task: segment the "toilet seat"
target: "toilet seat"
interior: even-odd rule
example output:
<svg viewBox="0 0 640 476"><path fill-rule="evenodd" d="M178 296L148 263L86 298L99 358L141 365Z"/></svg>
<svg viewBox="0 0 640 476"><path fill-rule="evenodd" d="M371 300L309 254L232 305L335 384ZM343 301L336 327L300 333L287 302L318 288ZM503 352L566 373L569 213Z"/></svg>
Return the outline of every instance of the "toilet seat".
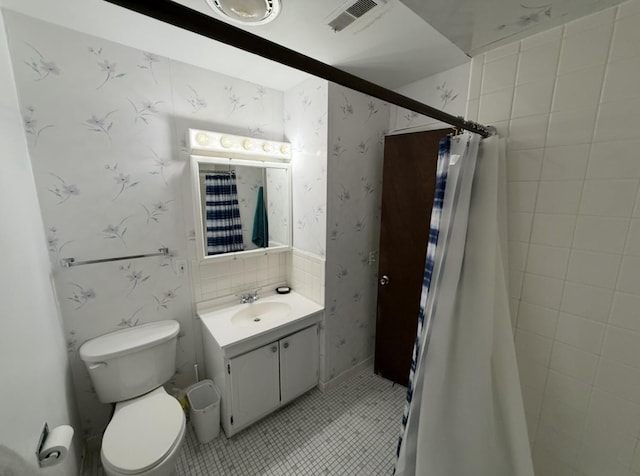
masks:
<svg viewBox="0 0 640 476"><path fill-rule="evenodd" d="M107 465L120 474L136 474L143 473L159 464L181 443L185 428L185 418L182 408L175 398L170 396L160 387L145 395L123 402L116 404L115 412L104 434L102 444L102 456L103 464Z"/></svg>

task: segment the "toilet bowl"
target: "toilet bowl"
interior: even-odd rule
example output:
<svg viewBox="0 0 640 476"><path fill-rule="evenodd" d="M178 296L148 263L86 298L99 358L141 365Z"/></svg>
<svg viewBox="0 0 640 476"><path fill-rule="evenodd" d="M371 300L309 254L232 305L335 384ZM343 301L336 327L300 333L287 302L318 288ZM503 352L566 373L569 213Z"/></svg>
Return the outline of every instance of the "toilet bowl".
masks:
<svg viewBox="0 0 640 476"><path fill-rule="evenodd" d="M115 411L103 435L101 458L106 476L168 476L174 474L174 469L185 434L186 423L184 413L180 404L175 398L167 394L162 385L168 381L175 371L177 337L180 327L178 321L169 320L150 323L109 333L89 340L79 348L80 357L84 362L100 403L115 403Z"/></svg>
<svg viewBox="0 0 640 476"><path fill-rule="evenodd" d="M104 470L107 476L169 476L175 474L175 466L185 434L186 425L184 412L177 400L166 393L163 386L142 396L126 401L117 403L114 414L103 436L101 458Z"/></svg>

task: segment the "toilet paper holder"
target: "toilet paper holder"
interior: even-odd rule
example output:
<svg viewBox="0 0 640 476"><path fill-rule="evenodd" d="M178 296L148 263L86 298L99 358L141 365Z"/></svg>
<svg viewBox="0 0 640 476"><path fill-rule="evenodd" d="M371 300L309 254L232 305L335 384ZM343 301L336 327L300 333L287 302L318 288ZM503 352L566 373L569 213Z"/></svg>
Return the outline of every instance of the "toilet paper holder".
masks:
<svg viewBox="0 0 640 476"><path fill-rule="evenodd" d="M46 467L54 465L62 461L68 452L73 435L73 428L66 425L59 426L50 431L46 421L39 439L36 451L36 456L40 467ZM49 437L51 441L48 441Z"/></svg>
<svg viewBox="0 0 640 476"><path fill-rule="evenodd" d="M35 453L40 467L44 467L50 464L46 459L56 459L54 458L44 458L41 452L47 437L49 434L49 428L47 422L45 422L43 429L41 433Z"/></svg>

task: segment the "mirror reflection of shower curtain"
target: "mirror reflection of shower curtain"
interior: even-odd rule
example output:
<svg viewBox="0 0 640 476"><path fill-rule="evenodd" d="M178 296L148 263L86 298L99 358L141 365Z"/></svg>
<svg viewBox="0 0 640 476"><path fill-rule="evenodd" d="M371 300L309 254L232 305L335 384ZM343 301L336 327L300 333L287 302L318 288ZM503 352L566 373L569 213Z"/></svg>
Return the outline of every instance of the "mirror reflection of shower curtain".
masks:
<svg viewBox="0 0 640 476"><path fill-rule="evenodd" d="M242 230L236 180L236 176L234 172L228 173L209 173L205 175L205 223L206 249L207 255L211 255L244 250Z"/></svg>
<svg viewBox="0 0 640 476"><path fill-rule="evenodd" d="M478 151L479 137L466 134L462 138L444 139L451 141L448 174L434 255L430 286L422 289L421 310L424 314L424 324L417 340L417 350L408 395L409 404L395 474L399 476L534 476L515 356L507 290L506 231L506 188L504 164L504 141L495 136L482 141Z"/></svg>

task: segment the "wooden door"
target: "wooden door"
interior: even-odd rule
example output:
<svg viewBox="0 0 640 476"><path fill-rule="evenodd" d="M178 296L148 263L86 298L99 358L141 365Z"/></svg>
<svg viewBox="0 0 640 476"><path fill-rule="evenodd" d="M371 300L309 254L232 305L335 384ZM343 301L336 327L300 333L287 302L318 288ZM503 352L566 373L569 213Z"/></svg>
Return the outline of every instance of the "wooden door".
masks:
<svg viewBox="0 0 640 476"><path fill-rule="evenodd" d="M230 370L231 401L230 422L231 432L226 436L230 436L247 425L253 422L272 411L280 405L279 364L278 343L275 342L229 360Z"/></svg>
<svg viewBox="0 0 640 476"><path fill-rule="evenodd" d="M319 373L319 349L318 326L314 326L298 332L279 341L280 353L281 404L285 404L309 390L317 385Z"/></svg>
<svg viewBox="0 0 640 476"><path fill-rule="evenodd" d="M413 346L415 339L431 211L434 196L439 140L451 131L447 129L389 136L385 137L382 198L381 231L378 276L378 290L374 369L378 375L407 386Z"/></svg>

